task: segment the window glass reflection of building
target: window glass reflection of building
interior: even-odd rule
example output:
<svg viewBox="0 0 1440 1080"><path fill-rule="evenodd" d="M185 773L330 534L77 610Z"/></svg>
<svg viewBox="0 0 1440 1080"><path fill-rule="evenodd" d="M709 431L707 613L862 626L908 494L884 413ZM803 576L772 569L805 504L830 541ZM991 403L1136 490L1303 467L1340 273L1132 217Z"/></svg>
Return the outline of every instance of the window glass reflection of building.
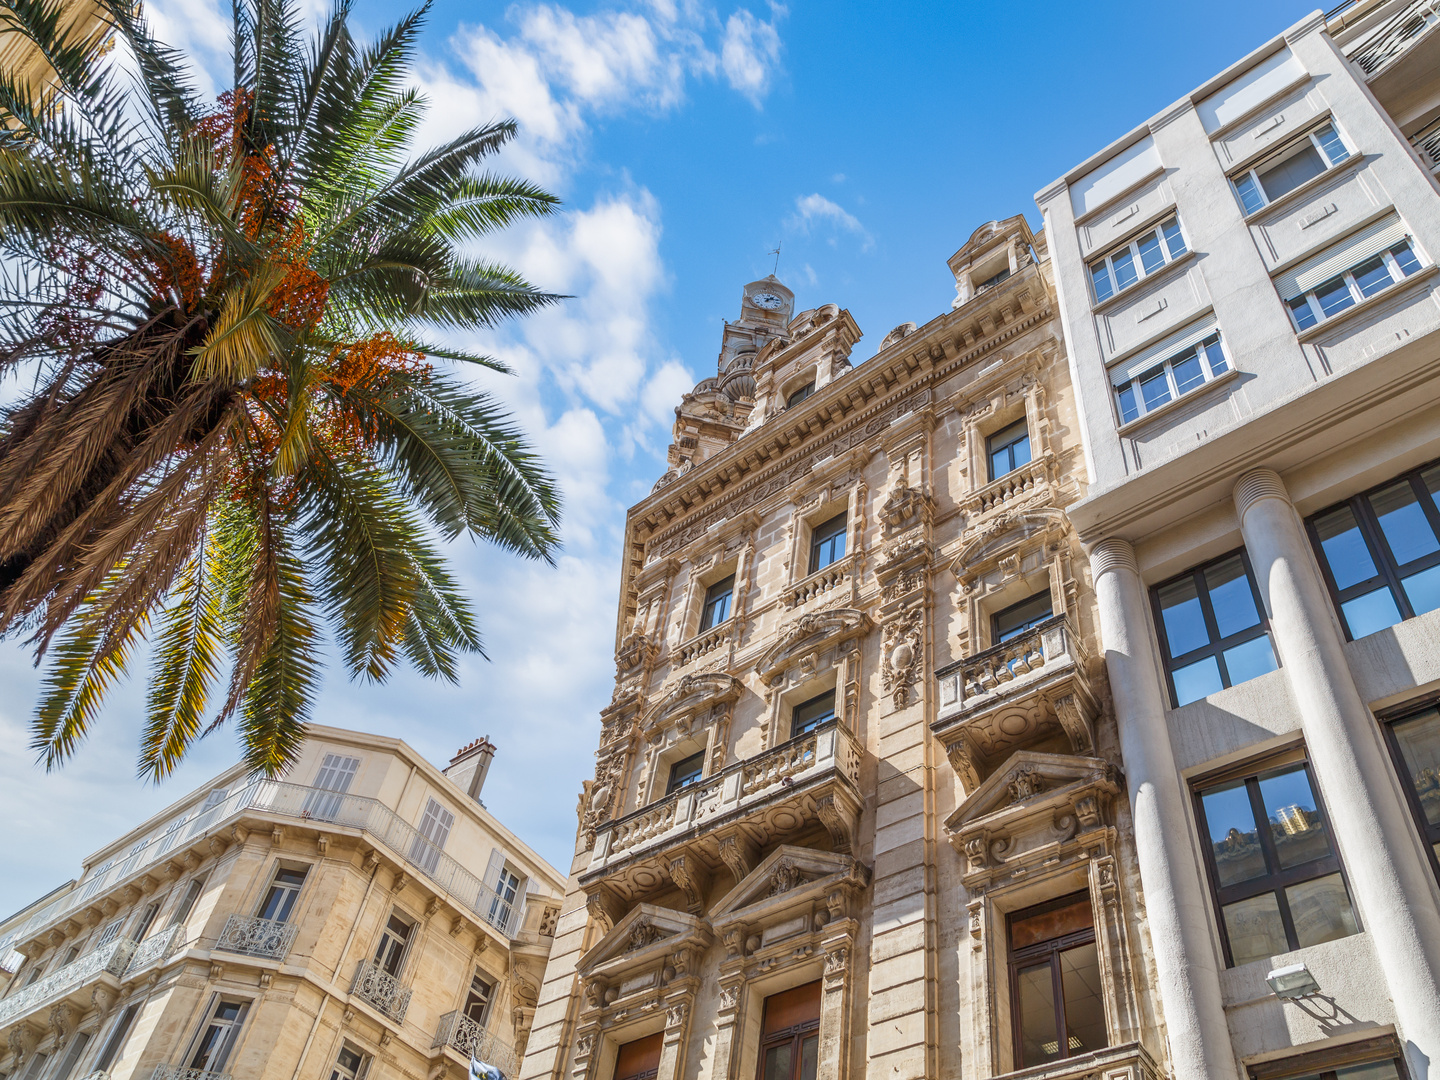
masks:
<svg viewBox="0 0 1440 1080"><path fill-rule="evenodd" d="M1357 933L1358 927L1327 822L1306 763L1302 760L1205 786L1197 791L1197 819L1206 838L1207 864L1229 966L1240 965Z"/></svg>
<svg viewBox="0 0 1440 1080"><path fill-rule="evenodd" d="M1388 725L1389 742L1406 789L1407 798L1432 858L1432 868L1440 875L1440 709L1431 706L1418 714L1399 719Z"/></svg>
<svg viewBox="0 0 1440 1080"><path fill-rule="evenodd" d="M276 870L270 887L265 896L257 914L259 918L283 923L288 921L301 888L306 878L306 871L281 867Z"/></svg>
<svg viewBox="0 0 1440 1080"><path fill-rule="evenodd" d="M845 513L841 513L814 528L812 532L809 573L815 573L845 557L847 518Z"/></svg>
<svg viewBox="0 0 1440 1080"><path fill-rule="evenodd" d="M834 688L795 706L792 712L791 738L796 738L835 718L835 693Z"/></svg>
<svg viewBox="0 0 1440 1080"><path fill-rule="evenodd" d="M392 913L375 951L374 963L389 975L398 977L413 928L410 924L397 914Z"/></svg>
<svg viewBox="0 0 1440 1080"><path fill-rule="evenodd" d="M698 782L702 778L705 752L702 751L672 764L665 794L669 794Z"/></svg>
<svg viewBox="0 0 1440 1080"><path fill-rule="evenodd" d="M222 1073L247 1010L247 1003L222 1000L217 1001L206 1024L201 1033L189 1062L188 1069Z"/></svg>
<svg viewBox="0 0 1440 1080"><path fill-rule="evenodd" d="M1031 450L1026 421L1022 419L987 438L987 447L989 466L989 480L996 480L1031 460Z"/></svg>
<svg viewBox="0 0 1440 1080"><path fill-rule="evenodd" d="M1021 635L1053 615L1051 595L1048 589L997 612L992 618L992 644L998 645Z"/></svg>
<svg viewBox="0 0 1440 1080"><path fill-rule="evenodd" d="M476 972L472 977L463 1011L464 1015L482 1028L487 1024L493 993L493 985Z"/></svg>
<svg viewBox="0 0 1440 1080"><path fill-rule="evenodd" d="M1108 1044L1097 949L1088 894L1076 893L1008 916L1012 1013L1017 1068L1025 1068L1102 1049Z"/></svg>
<svg viewBox="0 0 1440 1080"><path fill-rule="evenodd" d="M616 1080L652 1080L657 1074L663 1043L663 1034L658 1032L650 1036L623 1044L619 1047L614 1074Z"/></svg>
<svg viewBox="0 0 1440 1080"><path fill-rule="evenodd" d="M821 999L821 983L816 981L767 997L764 1004L758 1074L756 1080L816 1080L818 1056L818 1035Z"/></svg>

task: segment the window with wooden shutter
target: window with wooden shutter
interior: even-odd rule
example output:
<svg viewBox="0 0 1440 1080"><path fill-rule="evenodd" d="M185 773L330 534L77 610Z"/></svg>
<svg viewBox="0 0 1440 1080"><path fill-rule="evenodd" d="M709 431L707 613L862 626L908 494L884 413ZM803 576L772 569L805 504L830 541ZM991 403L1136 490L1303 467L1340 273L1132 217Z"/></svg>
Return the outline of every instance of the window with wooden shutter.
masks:
<svg viewBox="0 0 1440 1080"><path fill-rule="evenodd" d="M360 763L358 758L326 753L313 785L316 790L308 793L301 812L309 817L324 820L333 820L340 816L344 801L344 796L348 791Z"/></svg>
<svg viewBox="0 0 1440 1080"><path fill-rule="evenodd" d="M818 1035L821 999L821 984L818 980L770 996L765 999L757 1080L816 1080L818 1060Z"/></svg>
<svg viewBox="0 0 1440 1080"><path fill-rule="evenodd" d="M412 845L411 860L428 873L433 874L438 866L439 858L455 820L454 815L432 797L428 802L419 827L419 833Z"/></svg>
<svg viewBox="0 0 1440 1080"><path fill-rule="evenodd" d="M655 1034L623 1044L619 1047L614 1074L616 1080L650 1080L657 1075L663 1043L663 1033L657 1031Z"/></svg>

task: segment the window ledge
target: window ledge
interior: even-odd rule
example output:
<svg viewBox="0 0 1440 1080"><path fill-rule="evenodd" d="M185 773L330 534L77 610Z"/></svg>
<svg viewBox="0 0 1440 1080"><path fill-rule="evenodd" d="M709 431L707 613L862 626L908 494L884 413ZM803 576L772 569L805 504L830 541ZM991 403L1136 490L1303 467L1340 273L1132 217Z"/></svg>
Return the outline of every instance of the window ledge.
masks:
<svg viewBox="0 0 1440 1080"><path fill-rule="evenodd" d="M1167 276L1172 268L1185 264L1194 259L1196 254L1192 248L1183 254L1167 263L1156 271L1141 278L1134 283L1103 301L1094 304L1091 309L1092 313L1097 315L1107 313L1110 309L1120 306L1120 301L1132 298L1140 292L1142 286L1155 284Z"/></svg>
<svg viewBox="0 0 1440 1080"><path fill-rule="evenodd" d="M1222 140L1228 136L1257 122L1282 103L1283 99L1295 91L1311 82L1313 78L1310 72L1306 71L1301 74L1234 119L1206 134L1212 143Z"/></svg>
<svg viewBox="0 0 1440 1080"><path fill-rule="evenodd" d="M1145 427L1148 423L1200 398L1210 389L1234 380L1239 376L1239 370L1232 366L1228 371L1208 381L1201 386L1182 395L1133 420L1119 426L1116 430L1118 436L1128 436ZM1112 385L1112 397L1114 392Z"/></svg>
<svg viewBox="0 0 1440 1080"><path fill-rule="evenodd" d="M1244 222L1248 226L1265 224L1264 220L1278 210L1285 210L1320 188L1328 181L1333 179L1347 170L1352 171L1369 158L1357 150L1343 162L1326 170L1257 210L1244 216ZM1386 212L1392 210L1394 206L1386 205Z"/></svg>
<svg viewBox="0 0 1440 1080"><path fill-rule="evenodd" d="M1366 227L1384 218L1398 215L1396 207L1392 204L1386 203L1373 209L1360 217L1347 224L1343 230L1317 243L1279 264L1269 271L1272 280L1331 247L1336 246Z"/></svg>
<svg viewBox="0 0 1440 1080"><path fill-rule="evenodd" d="M1327 105L1296 124L1294 130L1277 142L1271 143L1251 151L1224 168L1228 176L1232 177L1239 172L1246 171L1278 149L1289 145L1298 140L1298 136L1306 135L1324 125L1325 121L1333 119L1333 108Z"/></svg>
<svg viewBox="0 0 1440 1080"><path fill-rule="evenodd" d="M1371 310L1411 286L1435 276L1440 266L1432 263L1375 294L1362 300L1334 316L1328 318L1296 334L1298 341L1303 345L1325 336L1330 331L1354 319L1357 315Z"/></svg>

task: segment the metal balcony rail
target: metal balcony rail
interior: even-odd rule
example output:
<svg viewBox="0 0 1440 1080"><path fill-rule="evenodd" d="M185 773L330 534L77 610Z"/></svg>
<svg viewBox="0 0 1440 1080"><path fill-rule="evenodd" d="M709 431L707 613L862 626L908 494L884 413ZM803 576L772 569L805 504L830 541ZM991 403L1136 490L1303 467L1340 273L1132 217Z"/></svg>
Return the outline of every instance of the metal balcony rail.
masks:
<svg viewBox="0 0 1440 1080"><path fill-rule="evenodd" d="M411 989L401 986L397 978L369 961L360 961L349 993L360 998L398 1023L403 1023L411 996Z"/></svg>
<svg viewBox="0 0 1440 1080"><path fill-rule="evenodd" d="M161 1065L156 1067L151 1080L231 1080L231 1074L207 1070L188 1068L176 1065Z"/></svg>
<svg viewBox="0 0 1440 1080"><path fill-rule="evenodd" d="M227 919L215 944L214 949L234 952L253 957L284 960L296 936L297 925L268 919L231 914Z"/></svg>
<svg viewBox="0 0 1440 1080"><path fill-rule="evenodd" d="M77 989L105 971L118 978L125 973L135 948L135 942L125 938L118 939L62 967L48 976L0 1000L0 1027L43 1005L52 999Z"/></svg>
<svg viewBox="0 0 1440 1080"><path fill-rule="evenodd" d="M505 905L490 887L425 838L415 828L378 800L273 780L252 779L208 808L191 806L160 826L147 838L135 844L126 859L98 866L77 887L37 912L0 944L0 956L16 943L25 941L161 861L169 852L211 832L217 831L250 810L307 821L361 829L507 936L514 936L523 916L523 904Z"/></svg>
<svg viewBox="0 0 1440 1080"><path fill-rule="evenodd" d="M480 1024L458 1011L453 1011L442 1015L431 1049L448 1045L464 1055L494 1066L506 1076L513 1076L518 1072L519 1061L513 1047L485 1029Z"/></svg>
<svg viewBox="0 0 1440 1080"><path fill-rule="evenodd" d="M1440 22L1440 0L1414 0L1363 38L1349 53L1349 58L1371 78L1408 50L1422 36Z"/></svg>
<svg viewBox="0 0 1440 1080"><path fill-rule="evenodd" d="M142 941L135 947L123 977L127 979L136 975L153 965L161 963L170 958L181 946L181 936L185 927L176 925L159 932Z"/></svg>
<svg viewBox="0 0 1440 1080"><path fill-rule="evenodd" d="M1440 171L1440 118L1410 137L1409 141L1431 171Z"/></svg>

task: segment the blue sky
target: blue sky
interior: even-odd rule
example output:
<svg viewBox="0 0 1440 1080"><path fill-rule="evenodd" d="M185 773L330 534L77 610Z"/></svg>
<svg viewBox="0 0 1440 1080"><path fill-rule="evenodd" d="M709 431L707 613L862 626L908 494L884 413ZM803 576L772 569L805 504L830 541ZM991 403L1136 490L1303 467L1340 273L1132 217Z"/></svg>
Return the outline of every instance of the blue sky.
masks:
<svg viewBox="0 0 1440 1080"><path fill-rule="evenodd" d="M564 214L498 236L489 251L523 269L537 284L573 296L560 308L475 342L514 365L519 377L488 380L530 431L567 493L566 546L557 568L529 565L461 542L452 553L485 628L491 661L468 662L458 688L402 674L379 688L330 675L316 712L317 721L401 736L439 765L471 738L488 733L500 748L485 791L486 804L542 854L568 871L580 782L591 774L599 709L610 700L619 543L625 512L660 475L679 394L713 371L722 319L737 317L741 285L770 271L774 246L782 244L779 272L803 308L831 301L849 309L866 333L854 359L870 357L890 327L941 315L955 292L944 261L985 221L1024 212L1038 228L1033 192L1312 10L1304 4L1256 0L1179 4L766 3L756 0L496 4L437 0L414 75L432 100L427 142L499 115L515 115L523 130L500 164L546 184L566 201ZM26 729L40 679L17 644L0 645L0 817L9 827L0 917L75 875L84 856L236 760L234 736L224 731L203 742L176 776L158 789L133 779L144 669L117 693L92 738L57 775L33 766ZM218 0L150 0L146 8L167 40L195 56L203 79L226 70L227 26ZM396 16L399 6L358 0L356 17L371 33Z"/></svg>

